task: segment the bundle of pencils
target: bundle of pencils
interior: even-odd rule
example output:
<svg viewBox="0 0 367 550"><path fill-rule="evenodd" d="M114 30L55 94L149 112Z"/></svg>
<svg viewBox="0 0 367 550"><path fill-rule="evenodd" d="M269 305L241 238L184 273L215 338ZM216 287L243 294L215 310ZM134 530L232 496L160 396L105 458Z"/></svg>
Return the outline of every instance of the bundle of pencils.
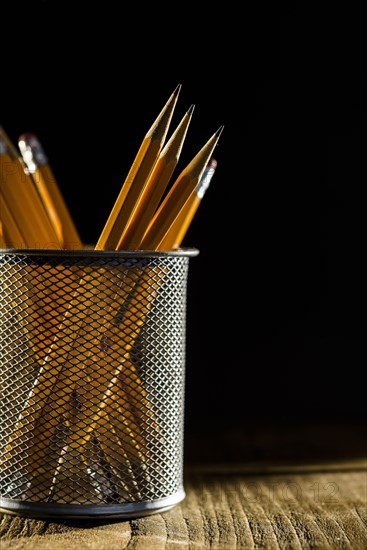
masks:
<svg viewBox="0 0 367 550"><path fill-rule="evenodd" d="M59 323L48 331L44 307L31 293L28 300L32 315L45 322L44 338L33 339L32 328L26 327L25 332L37 359L39 370L29 395L9 438L0 463L2 468L10 468L14 462L22 465L29 475L42 476L49 495L54 491L65 455L72 449L78 448L83 461L101 449L111 467L124 456L133 480L135 476L131 465L144 461L140 451L143 441L140 429L135 430L128 445L129 429L120 438L116 426L111 424L111 412L116 404L116 397L133 405L124 407L124 416L134 409L136 422L155 422L154 413L132 360L131 352L164 277L164 269L159 274L137 264L126 269L123 278L117 268L107 270L100 283L108 285L106 321L103 333L93 320L93 307L99 302L99 293L88 271L68 270L68 278L74 283L66 313L61 315L57 295L50 298ZM95 250L114 251L134 250L151 251L167 251L179 249L188 228L216 169L213 153L223 128L219 128L172 183L171 179L178 162L194 109L192 104L170 137L166 139L181 87L178 84L144 138L96 245ZM83 245L39 141L34 134L23 134L18 141L20 155L0 127L1 211L0 237L2 248L27 248L82 249ZM50 445L61 419L68 427L68 437L56 454L56 463L50 460ZM124 488L127 499L139 497L139 486L135 482ZM120 345L123 337L124 362L115 354L116 341ZM86 353L80 342L86 340L85 333L91 343ZM50 272L48 286L52 290L52 276L56 281L58 274ZM123 323L115 321L123 305ZM113 434L106 446L106 433ZM85 385L80 387L80 371ZM132 423L132 417L126 419L126 426ZM83 306L82 319L80 308L82 302Z"/></svg>
<svg viewBox="0 0 367 550"><path fill-rule="evenodd" d="M178 162L195 106L190 107L167 142L165 141L181 87L178 85L145 136L131 167L95 248L99 250L170 250L179 248L199 203L216 167L216 161L211 157L223 128L219 128L172 184L170 180ZM23 134L18 141L19 152L0 126L0 205L1 223L0 244L2 248L68 249L82 249L83 245L40 142L34 134Z"/></svg>

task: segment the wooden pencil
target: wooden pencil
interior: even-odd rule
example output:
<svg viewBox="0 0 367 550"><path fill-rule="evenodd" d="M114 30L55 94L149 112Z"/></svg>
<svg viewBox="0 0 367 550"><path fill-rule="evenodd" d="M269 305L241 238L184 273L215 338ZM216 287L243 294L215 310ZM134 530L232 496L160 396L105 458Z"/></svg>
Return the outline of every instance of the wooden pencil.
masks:
<svg viewBox="0 0 367 550"><path fill-rule="evenodd" d="M137 249L140 242L156 210L177 165L194 109L194 105L191 105L174 132L163 148L140 196L136 203L132 219L121 235L117 248L118 250L129 249Z"/></svg>
<svg viewBox="0 0 367 550"><path fill-rule="evenodd" d="M99 238L95 248L98 250L116 250L121 236L130 219L133 214L136 203L145 184L158 158L168 131L171 120L181 87L180 83L171 95L163 108L145 136L131 167L104 228Z"/></svg>
<svg viewBox="0 0 367 550"><path fill-rule="evenodd" d="M162 242L169 232L176 218L179 214L181 209L194 191L217 144L223 129L222 125L191 161L178 177L160 205L139 246L140 250L163 250L162 246ZM174 242L168 249L170 250Z"/></svg>
<svg viewBox="0 0 367 550"><path fill-rule="evenodd" d="M7 248L25 248L24 238L12 213L8 207L0 187L0 217L2 229L2 247Z"/></svg>
<svg viewBox="0 0 367 550"><path fill-rule="evenodd" d="M67 249L82 249L82 242L71 215L57 182L41 143L35 134L31 133L27 133L20 136L18 140L18 146L22 155L23 159L34 182L54 230L57 235L62 248Z"/></svg>
<svg viewBox="0 0 367 550"><path fill-rule="evenodd" d="M216 169L217 161L213 158L211 158L208 163L200 180L194 191L186 202L173 223L170 230L162 241L160 245L163 250L178 249L181 245L184 238L193 219L205 193L209 186Z"/></svg>
<svg viewBox="0 0 367 550"><path fill-rule="evenodd" d="M24 239L27 248L53 248L57 249L61 248L61 244L53 228L36 189L31 178L26 172L25 165L2 127L0 127L0 140L3 145L2 150L6 149L0 156L0 182L2 193L10 211L15 219Z"/></svg>

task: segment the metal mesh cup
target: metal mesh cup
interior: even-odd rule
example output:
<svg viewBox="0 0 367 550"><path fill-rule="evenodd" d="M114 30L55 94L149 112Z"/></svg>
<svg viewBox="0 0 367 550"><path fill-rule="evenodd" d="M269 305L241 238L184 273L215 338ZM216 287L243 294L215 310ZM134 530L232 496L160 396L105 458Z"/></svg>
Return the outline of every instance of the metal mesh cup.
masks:
<svg viewBox="0 0 367 550"><path fill-rule="evenodd" d="M72 518L95 517L139 517L167 510L184 499L183 476L183 427L185 368L186 293L189 258L198 255L197 249L185 249L173 252L137 252L17 250L1 250L0 267L2 289L0 313L1 408L0 471L1 511L23 515Z"/></svg>

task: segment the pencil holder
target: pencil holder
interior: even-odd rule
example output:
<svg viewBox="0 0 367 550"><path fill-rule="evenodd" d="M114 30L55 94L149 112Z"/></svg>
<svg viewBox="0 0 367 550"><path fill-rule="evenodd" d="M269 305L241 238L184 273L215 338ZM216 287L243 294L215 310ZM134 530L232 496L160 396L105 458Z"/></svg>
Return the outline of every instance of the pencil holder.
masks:
<svg viewBox="0 0 367 550"><path fill-rule="evenodd" d="M0 251L0 267L2 287L0 314L1 402L0 471L1 511L32 517L87 518L126 518L141 517L170 509L185 497L183 482L183 435L187 282L189 259L199 254L197 249L184 249L173 252L16 250Z"/></svg>

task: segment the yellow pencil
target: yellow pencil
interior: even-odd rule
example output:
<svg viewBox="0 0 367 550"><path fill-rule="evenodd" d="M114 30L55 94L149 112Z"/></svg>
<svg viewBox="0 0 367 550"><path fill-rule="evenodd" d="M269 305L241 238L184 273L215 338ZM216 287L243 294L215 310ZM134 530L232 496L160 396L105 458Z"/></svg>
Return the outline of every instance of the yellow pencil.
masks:
<svg viewBox="0 0 367 550"><path fill-rule="evenodd" d="M222 125L181 173L163 200L152 220L139 246L140 250L163 250L162 243L165 238L169 233L176 218L190 196L194 191L217 144L223 129ZM172 248L174 241L174 236L168 249Z"/></svg>
<svg viewBox="0 0 367 550"><path fill-rule="evenodd" d="M117 250L130 249L137 249L140 242L158 206L177 164L192 116L194 109L194 105L191 105L178 126L162 150L156 163L136 204L133 217L123 233L118 244Z"/></svg>
<svg viewBox="0 0 367 550"><path fill-rule="evenodd" d="M24 239L14 218L6 203L5 199L0 188L0 221L2 229L2 242L1 246L5 248L25 248Z"/></svg>
<svg viewBox="0 0 367 550"><path fill-rule="evenodd" d="M19 137L18 145L24 161L33 180L43 203L48 216L61 244L62 248L67 249L82 249L82 242L67 206L49 164L48 159L38 138L33 133L27 133Z"/></svg>
<svg viewBox="0 0 367 550"><path fill-rule="evenodd" d="M145 136L116 201L95 248L99 250L116 250L121 236L133 213L138 199L143 188L157 160L164 142L178 97L181 88L181 84L179 84L169 98L162 110Z"/></svg>
<svg viewBox="0 0 367 550"><path fill-rule="evenodd" d="M193 194L192 193L172 225L170 230L166 236L162 241L160 245L163 250L168 250L171 248L174 250L179 248L205 193L209 186L217 166L217 161L213 158L211 158L208 163L200 180Z"/></svg>
<svg viewBox="0 0 367 550"><path fill-rule="evenodd" d="M27 174L25 166L4 130L0 126L0 140L2 143L3 154L0 154L0 185L5 200L25 240L25 246L28 248L61 248L60 243L47 215L31 177Z"/></svg>

